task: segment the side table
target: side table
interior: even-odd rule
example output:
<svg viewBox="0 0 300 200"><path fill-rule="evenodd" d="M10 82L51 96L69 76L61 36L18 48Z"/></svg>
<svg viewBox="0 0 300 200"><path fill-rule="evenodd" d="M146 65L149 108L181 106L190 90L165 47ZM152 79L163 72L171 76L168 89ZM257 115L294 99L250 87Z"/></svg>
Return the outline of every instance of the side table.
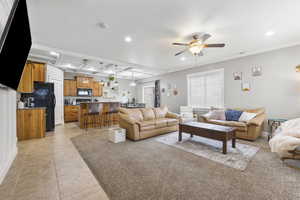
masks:
<svg viewBox="0 0 300 200"><path fill-rule="evenodd" d="M268 142L272 137L274 132L283 122L287 121L287 119L271 118L272 119L268 119L269 132L268 137Z"/></svg>

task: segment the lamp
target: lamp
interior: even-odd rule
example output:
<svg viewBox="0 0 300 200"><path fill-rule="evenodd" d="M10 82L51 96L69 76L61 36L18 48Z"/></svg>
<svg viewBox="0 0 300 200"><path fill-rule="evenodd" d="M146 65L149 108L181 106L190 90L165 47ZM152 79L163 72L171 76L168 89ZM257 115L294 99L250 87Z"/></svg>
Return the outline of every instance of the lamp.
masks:
<svg viewBox="0 0 300 200"><path fill-rule="evenodd" d="M300 65L297 65L296 68L296 72L300 72Z"/></svg>
<svg viewBox="0 0 300 200"><path fill-rule="evenodd" d="M189 51L194 55L195 55L199 54L202 50L204 46L202 44L196 43L194 43L192 44L191 45L189 48Z"/></svg>

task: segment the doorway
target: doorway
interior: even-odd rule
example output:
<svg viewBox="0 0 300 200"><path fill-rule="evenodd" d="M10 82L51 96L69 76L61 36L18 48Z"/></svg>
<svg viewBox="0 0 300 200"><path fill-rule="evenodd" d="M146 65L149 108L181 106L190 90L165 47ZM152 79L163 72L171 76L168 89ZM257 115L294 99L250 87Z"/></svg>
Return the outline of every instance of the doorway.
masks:
<svg viewBox="0 0 300 200"><path fill-rule="evenodd" d="M153 85L149 85L151 86L144 86L143 89L143 103L147 104L146 105L146 107L154 107L154 100L155 90L155 86Z"/></svg>

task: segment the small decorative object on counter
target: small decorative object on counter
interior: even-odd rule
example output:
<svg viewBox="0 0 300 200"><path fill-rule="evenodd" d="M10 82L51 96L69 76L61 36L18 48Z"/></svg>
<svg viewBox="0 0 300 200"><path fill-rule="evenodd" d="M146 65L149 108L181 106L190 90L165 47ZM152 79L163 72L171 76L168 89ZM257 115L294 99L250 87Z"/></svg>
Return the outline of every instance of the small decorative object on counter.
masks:
<svg viewBox="0 0 300 200"><path fill-rule="evenodd" d="M109 141L114 142L112 143L117 143L126 141L126 130L122 128L112 128L114 129L110 129L109 132Z"/></svg>

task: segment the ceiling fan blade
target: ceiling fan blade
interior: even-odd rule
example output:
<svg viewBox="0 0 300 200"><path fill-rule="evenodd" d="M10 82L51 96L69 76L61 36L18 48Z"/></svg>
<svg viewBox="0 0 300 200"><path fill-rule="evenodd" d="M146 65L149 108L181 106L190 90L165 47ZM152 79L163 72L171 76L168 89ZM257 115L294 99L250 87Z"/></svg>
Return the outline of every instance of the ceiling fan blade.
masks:
<svg viewBox="0 0 300 200"><path fill-rule="evenodd" d="M211 37L211 35L206 33L202 36L201 35L202 42L204 42Z"/></svg>
<svg viewBox="0 0 300 200"><path fill-rule="evenodd" d="M177 56L185 52L187 49L184 50L179 52L174 55Z"/></svg>
<svg viewBox="0 0 300 200"><path fill-rule="evenodd" d="M223 44L219 43L221 44L205 44L204 48L205 47L223 47L226 45L222 43Z"/></svg>
<svg viewBox="0 0 300 200"><path fill-rule="evenodd" d="M190 45L187 43L171 43L174 45L186 46Z"/></svg>

